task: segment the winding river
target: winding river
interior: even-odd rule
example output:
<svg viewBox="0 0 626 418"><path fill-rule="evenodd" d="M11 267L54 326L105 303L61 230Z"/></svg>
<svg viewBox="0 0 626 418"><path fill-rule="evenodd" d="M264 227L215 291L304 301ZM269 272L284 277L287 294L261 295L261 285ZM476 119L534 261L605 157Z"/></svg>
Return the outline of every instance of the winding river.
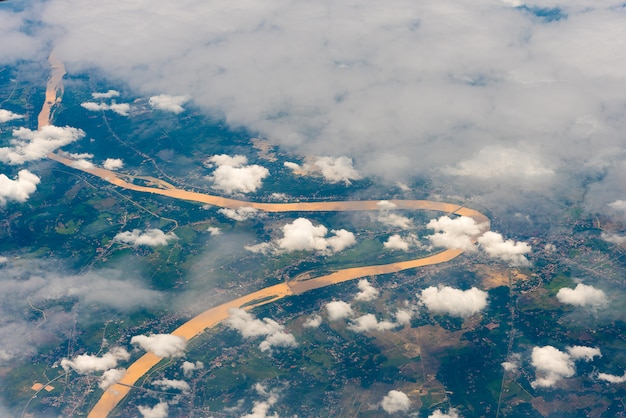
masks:
<svg viewBox="0 0 626 418"><path fill-rule="evenodd" d="M298 295L308 291L363 277L394 273L399 271L447 262L462 254L462 249L449 249L427 257L393 263L342 269L327 275L306 280L286 282L264 288L223 304L210 308L191 319L170 333L190 340L227 319L232 308L241 308L247 310L293 295ZM148 187L127 182L121 174L101 168L83 168L78 166L75 161L51 152L49 158L71 168L90 174L118 187L139 192L161 195L176 199L195 202L233 209L249 207L265 212L322 212L355 211L380 211L380 200L312 202L280 203L268 203L244 201L179 189L160 180L147 177L141 177L163 187ZM120 381L106 389L88 416L94 418L108 416L127 395L138 380L160 362L162 358L148 352L131 364ZM478 211L451 203L422 200L389 200L399 210L422 210L437 211L447 214L471 217L481 226L481 234L489 230L490 223L488 218ZM50 59L52 74L47 85L46 99L38 119L40 129L44 126L51 124L52 107L60 102L63 91L62 80L65 70L62 63L51 54Z"/></svg>

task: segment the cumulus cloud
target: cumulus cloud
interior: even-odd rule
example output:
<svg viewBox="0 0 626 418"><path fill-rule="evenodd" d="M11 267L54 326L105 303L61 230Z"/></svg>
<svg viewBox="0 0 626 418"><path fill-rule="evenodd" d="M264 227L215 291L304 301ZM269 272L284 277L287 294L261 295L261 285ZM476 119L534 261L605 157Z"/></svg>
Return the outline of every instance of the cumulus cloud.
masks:
<svg viewBox="0 0 626 418"><path fill-rule="evenodd" d="M387 395L383 398L380 404L383 410L389 414L392 414L398 412L408 412L410 407L411 403L407 395L400 391L394 390L390 390Z"/></svg>
<svg viewBox="0 0 626 418"><path fill-rule="evenodd" d="M621 376L620 376L604 373L598 373L597 378L606 382L611 383L617 384L626 382L626 372Z"/></svg>
<svg viewBox="0 0 626 418"><path fill-rule="evenodd" d="M623 212L626 213L626 200L616 200L608 204L609 207L617 211Z"/></svg>
<svg viewBox="0 0 626 418"><path fill-rule="evenodd" d="M191 377L193 375L193 371L197 370L201 370L204 369L204 365L201 361L197 361L194 363L188 361L184 361L181 367L183 371L183 375L187 378Z"/></svg>
<svg viewBox="0 0 626 418"><path fill-rule="evenodd" d="M321 325L323 318L319 315L313 315L307 319L303 324L303 327L310 328L317 328Z"/></svg>
<svg viewBox="0 0 626 418"><path fill-rule="evenodd" d="M159 229L149 229L144 232L138 229L133 229L135 230L122 232L115 235L114 240L135 246L139 246L143 245L148 246L160 246L167 245L169 241L176 240L179 238L172 232L166 234Z"/></svg>
<svg viewBox="0 0 626 418"><path fill-rule="evenodd" d="M85 159L80 159L76 160L71 163L72 167L83 170L87 170L93 168L94 164L90 161Z"/></svg>
<svg viewBox="0 0 626 418"><path fill-rule="evenodd" d="M311 221L305 218L297 218L293 223L284 225L282 229L284 236L276 241L278 248L288 252L305 250L303 251L317 251L323 254L330 254L338 252L356 243L353 233L343 229L339 230L330 230L333 235L327 238L328 229L322 225L314 226Z"/></svg>
<svg viewBox="0 0 626 418"><path fill-rule="evenodd" d="M449 413L445 413L439 409L435 410L433 413L428 416L428 418L460 418L460 416L457 409L453 408L452 408L447 412Z"/></svg>
<svg viewBox="0 0 626 418"><path fill-rule="evenodd" d="M13 165L18 165L29 161L33 161L45 158L48 153L52 152L61 147L76 141L84 137L85 133L80 129L69 127L59 127L51 125L47 125L37 131L33 131L27 128L22 127L13 131L13 138L10 142L11 147L0 147L0 161Z"/></svg>
<svg viewBox="0 0 626 418"><path fill-rule="evenodd" d="M262 186L262 181L269 175L269 171L264 167L257 165L247 165L247 157L240 155L236 155L232 157L227 155L215 155L207 160L207 166L218 166L208 178L212 182L215 189L228 193L247 193L254 192Z"/></svg>
<svg viewBox="0 0 626 418"><path fill-rule="evenodd" d="M177 336L169 334L153 334L148 336L142 335L133 336L131 339L131 344L140 346L144 350L150 352L159 357L182 357L186 348L187 342L184 337Z"/></svg>
<svg viewBox="0 0 626 418"><path fill-rule="evenodd" d="M545 176L554 174L553 170L546 167L546 164L539 157L514 148L507 148L497 145L493 146L488 146L480 150L474 158L460 161L455 167L448 167L445 171L450 174L457 176L469 176L484 179L489 178L500 179L504 177L512 177L512 178Z"/></svg>
<svg viewBox="0 0 626 418"><path fill-rule="evenodd" d="M271 407L278 402L278 394L274 391L268 392L266 388L262 384L258 383L255 385L255 389L259 395L266 397L266 400L262 401L254 401L253 406L252 412L249 414L243 415L242 418L277 418L279 417L277 413L271 414L273 415L268 415Z"/></svg>
<svg viewBox="0 0 626 418"><path fill-rule="evenodd" d="M126 370L122 368L116 369L109 369L104 372L99 380L98 386L103 390L104 390L120 381L125 374Z"/></svg>
<svg viewBox="0 0 626 418"><path fill-rule="evenodd" d="M95 99L107 99L120 96L120 92L115 90L110 89L106 92L93 92L92 94L92 98Z"/></svg>
<svg viewBox="0 0 626 418"><path fill-rule="evenodd" d="M366 314L359 317L352 319L350 324L348 326L349 329L355 332L359 332L384 331L390 330L399 326L399 324L389 321L385 320L379 321L374 314Z"/></svg>
<svg viewBox="0 0 626 418"><path fill-rule="evenodd" d="M211 236L217 236L222 234L220 227L210 226L207 228L207 232L209 232Z"/></svg>
<svg viewBox="0 0 626 418"><path fill-rule="evenodd" d="M371 301L377 299L379 295L379 291L369 283L368 279L361 279L358 283L358 287L360 291L357 294L354 299L358 301Z"/></svg>
<svg viewBox="0 0 626 418"><path fill-rule="evenodd" d="M390 250L401 250L407 252L413 247L420 247L421 245L416 235L414 234L409 234L403 237L399 234L392 234L383 244L384 248Z"/></svg>
<svg viewBox="0 0 626 418"><path fill-rule="evenodd" d="M0 123L4 123L12 120L19 119L23 118L24 116L4 109L0 109Z"/></svg>
<svg viewBox="0 0 626 418"><path fill-rule="evenodd" d="M487 292L474 287L468 290L461 290L447 286L439 287L432 286L422 291L418 296L420 302L426 306L429 311L438 314L447 314L457 317L467 317L479 312L487 306Z"/></svg>
<svg viewBox="0 0 626 418"><path fill-rule="evenodd" d="M143 418L168 418L169 407L166 402L161 402L153 407L138 406L138 409L141 414Z"/></svg>
<svg viewBox="0 0 626 418"><path fill-rule="evenodd" d="M560 288L556 295L557 300L562 303L578 306L595 308L599 308L607 306L609 302L604 290L594 288L593 286L580 283L573 289L565 288Z"/></svg>
<svg viewBox="0 0 626 418"><path fill-rule="evenodd" d="M107 158L103 163L103 167L107 170L112 170L110 171L116 170L122 168L124 164L122 160L121 159Z"/></svg>
<svg viewBox="0 0 626 418"><path fill-rule="evenodd" d="M623 245L626 241L626 236L621 235L613 233L602 232L601 234L601 238L605 241L611 243L619 245Z"/></svg>
<svg viewBox="0 0 626 418"><path fill-rule="evenodd" d="M128 361L130 358L130 354L123 348L119 347L115 347L101 357L94 355L89 355L85 354L76 356L71 360L64 358L61 361L61 365L65 371L66 370L73 369L79 373L86 374L98 371L105 371L117 367L119 360Z"/></svg>
<svg viewBox="0 0 626 418"><path fill-rule="evenodd" d="M354 315L354 313L349 303L342 301L333 301L326 304L325 307L330 321L335 321L346 318Z"/></svg>
<svg viewBox="0 0 626 418"><path fill-rule="evenodd" d="M175 114L181 114L185 109L181 106L189 100L189 96L174 96L163 94L149 97L149 103L152 108L155 109L171 112Z"/></svg>
<svg viewBox="0 0 626 418"><path fill-rule="evenodd" d="M13 180L8 177L4 174L0 174L0 207L4 206L9 201L14 201L22 203L26 201L36 190L37 186L40 182L40 178L36 175L25 169L18 171L17 179Z"/></svg>
<svg viewBox="0 0 626 418"><path fill-rule="evenodd" d="M162 378L164 379L159 379L152 382L152 384L160 387L164 389L172 389L179 390L186 393L190 391L190 385L185 381L181 380L177 380Z"/></svg>
<svg viewBox="0 0 626 418"><path fill-rule="evenodd" d="M332 183L344 182L347 186L351 184L351 180L357 180L362 178L359 172L353 167L352 159L345 156L335 157L324 156L318 157L312 161L301 165L291 162L285 162L284 166L290 169L295 173L304 175L313 174L321 174L327 182Z"/></svg>
<svg viewBox="0 0 626 418"><path fill-rule="evenodd" d="M284 326L269 318L265 318L262 320L257 319L249 313L242 309L231 309L229 318L226 321L226 325L233 329L239 331L244 338L250 338L263 336L266 338L259 344L260 351L270 351L275 347L283 347L285 348L298 346L294 336L286 332Z"/></svg>
<svg viewBox="0 0 626 418"><path fill-rule="evenodd" d="M429 221L426 228L434 229L435 233L426 237L431 241L432 245L439 247L459 249L466 251L475 251L476 249L472 241L475 237L479 235L481 231L481 226L477 224L475 220L471 218L463 216L455 218L451 218L447 216L441 216L440 218Z"/></svg>
<svg viewBox="0 0 626 418"><path fill-rule="evenodd" d="M501 234L491 231L487 231L481 236L477 240L480 247L483 250L491 257L500 259L516 266L524 266L529 264L529 262L525 255L531 251L531 247L527 243L521 242L516 242L510 239L504 240Z"/></svg>
<svg viewBox="0 0 626 418"><path fill-rule="evenodd" d="M572 377L575 373L575 360L582 360L589 361L597 356L601 356L600 350L596 348L579 346L568 347L567 352L563 352L552 346L546 346L542 347L534 347L532 351L532 359L531 364L535 367L537 379L530 384L534 387L551 387L564 378Z"/></svg>
<svg viewBox="0 0 626 418"><path fill-rule="evenodd" d="M377 218L378 221L386 225L403 229L407 229L412 227L413 223L411 219L407 217L393 213L381 213Z"/></svg>
<svg viewBox="0 0 626 418"><path fill-rule="evenodd" d="M229 218L240 222L255 218L259 215L258 210L251 207L244 206L236 209L226 208L219 209L218 212Z"/></svg>
<svg viewBox="0 0 626 418"><path fill-rule="evenodd" d="M350 158L343 156L334 158L332 157L326 156L324 157L320 157L315 161L314 166L319 170L327 182L334 183L343 182L348 185L351 183L350 180L356 180L362 178L358 171L353 168L353 163Z"/></svg>
<svg viewBox="0 0 626 418"><path fill-rule="evenodd" d="M521 358L520 354L516 353L515 353L511 355L507 361L501 363L501 364L505 371L510 372L514 371L519 369L521 360Z"/></svg>
<svg viewBox="0 0 626 418"><path fill-rule="evenodd" d="M111 104L90 102L84 102L80 104L84 108L90 111L103 111L110 110L120 115L124 116L128 116L130 111L130 105L127 103L120 103L112 102Z"/></svg>

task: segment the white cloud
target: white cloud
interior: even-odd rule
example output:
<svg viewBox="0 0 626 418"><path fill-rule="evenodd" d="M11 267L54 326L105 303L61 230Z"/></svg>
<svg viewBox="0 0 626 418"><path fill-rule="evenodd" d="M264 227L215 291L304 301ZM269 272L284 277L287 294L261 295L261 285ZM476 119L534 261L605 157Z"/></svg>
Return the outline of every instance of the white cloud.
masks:
<svg viewBox="0 0 626 418"><path fill-rule="evenodd" d="M99 380L98 386L103 390L106 390L107 388L120 381L125 374L126 370L122 368L116 369L109 369L104 372Z"/></svg>
<svg viewBox="0 0 626 418"><path fill-rule="evenodd" d="M601 232L601 237L604 241L619 245L626 243L626 236L621 235L613 233Z"/></svg>
<svg viewBox="0 0 626 418"><path fill-rule="evenodd" d="M164 389L174 389L179 390L186 393L190 391L190 385L186 381L180 380L175 380L163 378L158 380L153 381L152 384L160 387Z"/></svg>
<svg viewBox="0 0 626 418"><path fill-rule="evenodd" d="M90 102L85 102L81 103L82 107L90 111L103 111L110 110L120 115L124 116L128 116L130 111L130 105L127 103L117 103L113 101L111 104Z"/></svg>
<svg viewBox="0 0 626 418"><path fill-rule="evenodd" d="M80 106L90 111L96 111L109 110L109 106L107 104L103 103L87 102L83 102Z"/></svg>
<svg viewBox="0 0 626 418"><path fill-rule="evenodd" d="M193 371L197 370L201 370L204 369L204 365L201 361L197 361L194 363L188 361L184 361L181 367L182 368L184 377L188 378L192 376L193 375Z"/></svg>
<svg viewBox="0 0 626 418"><path fill-rule="evenodd" d="M314 166L319 170L327 182L334 183L343 182L346 184L350 184L350 180L357 180L361 178L361 176L358 171L353 168L352 161L349 157L341 156L336 158L325 156L327 157L320 157L315 161Z"/></svg>
<svg viewBox="0 0 626 418"><path fill-rule="evenodd" d="M221 228L213 226L209 226L207 229L207 232L209 232L211 236L217 236L222 234Z"/></svg>
<svg viewBox="0 0 626 418"><path fill-rule="evenodd" d="M501 363L501 364L505 371L510 372L514 371L519 369L520 365L521 357L521 355L517 353L512 353L514 354L510 355L508 360L504 362Z"/></svg>
<svg viewBox="0 0 626 418"><path fill-rule="evenodd" d="M92 98L97 99L106 99L120 96L120 92L115 90L110 89L106 92L93 92L92 94Z"/></svg>
<svg viewBox="0 0 626 418"><path fill-rule="evenodd" d="M603 380L610 383L614 383L617 384L626 382L626 372L621 376L620 376L604 373L598 373L598 376L597 374L598 379Z"/></svg>
<svg viewBox="0 0 626 418"><path fill-rule="evenodd" d="M85 374L97 371L105 371L117 367L119 360L128 361L130 358L130 354L123 348L119 347L115 347L102 356L82 354L75 357L71 360L64 358L61 361L61 365L66 372L71 368L78 372L78 373Z"/></svg>
<svg viewBox="0 0 626 418"><path fill-rule="evenodd" d="M148 336L142 335L133 336L131 339L131 344L140 346L144 350L150 352L159 357L183 357L187 343L185 338L169 334L153 334Z"/></svg>
<svg viewBox="0 0 626 418"><path fill-rule="evenodd" d="M259 344L260 351L270 351L275 347L296 347L297 343L294 336L285 331L284 326L269 318L265 318L261 321L242 309L231 309L229 318L225 321L227 326L240 332L244 338L249 338L262 336L267 337Z"/></svg>
<svg viewBox="0 0 626 418"><path fill-rule="evenodd" d="M24 116L4 109L0 109L0 123L4 123L12 120L19 119L23 118Z"/></svg>
<svg viewBox="0 0 626 418"><path fill-rule="evenodd" d="M173 232L171 232L166 234L159 229L149 229L144 232L138 229L134 229L133 231L127 231L116 234L114 240L129 244L136 246L144 245L147 246L159 246L166 245L170 241L179 239Z"/></svg>
<svg viewBox="0 0 626 418"><path fill-rule="evenodd" d="M361 279L358 283L358 287L360 291L357 294L354 299L358 301L371 301L377 299L379 295L379 291L369 283L368 279Z"/></svg>
<svg viewBox="0 0 626 418"><path fill-rule="evenodd" d="M353 167L353 163L351 159L345 156L335 157L324 156L315 158L313 162L308 162L302 165L291 162L285 162L283 165L298 174L310 175L308 174L317 174L322 175L327 182L332 183L336 183L343 182L347 185L351 184L351 180L357 180L362 178L359 172Z"/></svg>
<svg viewBox="0 0 626 418"><path fill-rule="evenodd" d="M376 203L380 210L393 210L397 208L397 205L387 200L381 200Z"/></svg>
<svg viewBox="0 0 626 418"><path fill-rule="evenodd" d="M310 328L317 328L321 325L323 318L319 315L313 315L307 319L303 324L303 327Z"/></svg>
<svg viewBox="0 0 626 418"><path fill-rule="evenodd" d="M258 210L251 207L243 206L236 209L226 208L219 209L218 212L229 218L240 222L252 219L258 217Z"/></svg>
<svg viewBox="0 0 626 418"><path fill-rule="evenodd" d="M338 252L356 243L353 233L343 229L339 230L330 230L333 235L327 238L325 237L328 231L326 227L322 225L314 226L311 221L305 218L297 218L293 223L284 225L282 229L284 236L276 241L278 248L285 251L309 251L313 250L325 254L330 254Z"/></svg>
<svg viewBox="0 0 626 418"><path fill-rule="evenodd" d="M394 234L389 237L383 244L384 248L391 250L401 250L407 252L413 247L421 247L421 244L418 239L416 235L411 233L403 237L399 234Z"/></svg>
<svg viewBox="0 0 626 418"><path fill-rule="evenodd" d="M488 146L480 150L474 158L460 161L455 168L448 167L445 171L450 174L457 176L469 176L483 179L490 178L500 179L504 177L523 178L551 175L555 173L552 169L546 168L546 164L538 157L514 148L507 148L497 145L494 146Z"/></svg>
<svg viewBox="0 0 626 418"><path fill-rule="evenodd" d="M411 319L413 316L413 311L409 309L399 309L395 314L396 322L400 325L406 325L410 324Z"/></svg>
<svg viewBox="0 0 626 418"><path fill-rule="evenodd" d="M107 158L103 163L103 167L107 170L112 170L110 171L116 170L122 168L124 164L122 160L120 159Z"/></svg>
<svg viewBox="0 0 626 418"><path fill-rule="evenodd" d="M268 416L270 408L278 401L278 394L274 391L268 392L266 388L262 384L258 383L255 386L257 393L262 396L266 397L266 401L254 401L253 406L252 413L244 415L240 418L279 418L277 413Z"/></svg>
<svg viewBox="0 0 626 418"><path fill-rule="evenodd" d="M161 402L154 406L155 407L150 407L138 406L138 409L141 414L143 418L168 418L169 407L166 402Z"/></svg>
<svg viewBox="0 0 626 418"><path fill-rule="evenodd" d="M615 210L626 213L626 200L616 200L608 204L608 206Z"/></svg>
<svg viewBox="0 0 626 418"><path fill-rule="evenodd" d="M574 360L582 360L589 361L597 356L601 356L600 350L596 348L580 346L569 347L565 353L552 346L545 346L543 347L534 347L532 353L532 359L531 364L536 368L537 379L530 384L534 387L549 387L553 386L562 379L570 377L575 374Z"/></svg>
<svg viewBox="0 0 626 418"><path fill-rule="evenodd" d="M524 255L531 251L531 247L527 243L521 242L516 242L510 239L504 240L501 234L491 231L487 231L477 239L481 249L485 251L489 256L506 261L516 266L524 266L530 263Z"/></svg>
<svg viewBox="0 0 626 418"><path fill-rule="evenodd" d="M462 216L455 218L451 218L447 216L441 216L440 218L429 221L427 227L435 230L435 234L426 237L431 241L433 246L440 247L460 249L466 251L475 251L476 249L472 241L475 237L479 235L481 231L481 226L477 224L475 220L469 217Z"/></svg>
<svg viewBox="0 0 626 418"><path fill-rule="evenodd" d="M325 307L327 311L328 315L330 321L335 321L352 316L354 314L351 305L343 301L333 301L326 304Z"/></svg>
<svg viewBox="0 0 626 418"><path fill-rule="evenodd" d="M352 319L348 327L352 331L361 333L364 332L378 331L379 332L390 330L399 326L399 324L389 321L384 320L379 322L375 315L371 314L366 314L359 317Z"/></svg>
<svg viewBox="0 0 626 418"><path fill-rule="evenodd" d="M217 167L210 176L206 177L213 182L213 188L229 193L247 193L254 192L262 186L263 179L269 176L269 171L264 167L257 165L247 165L247 157L240 155L230 156L222 154L213 156L206 161L208 166L216 165Z"/></svg>
<svg viewBox="0 0 626 418"><path fill-rule="evenodd" d="M580 360L591 361L595 357L602 357L601 351L597 348L593 347L579 346L570 346L572 347L567 347L567 351L571 357L575 360Z"/></svg>
<svg viewBox="0 0 626 418"><path fill-rule="evenodd" d="M72 167L79 168L77 169L85 170L90 169L94 167L94 165L92 162L85 159L80 159L76 160L71 163Z"/></svg>
<svg viewBox="0 0 626 418"><path fill-rule="evenodd" d="M109 105L109 109L118 114L124 116L128 116L130 111L130 105L127 103L116 103L114 102Z"/></svg>
<svg viewBox="0 0 626 418"><path fill-rule="evenodd" d="M189 96L174 96L163 94L149 97L149 103L152 108L155 109L171 112L175 114L182 113L185 109L181 106L189 100Z"/></svg>
<svg viewBox="0 0 626 418"><path fill-rule="evenodd" d="M599 308L607 306L609 302L607 296L601 289L597 289L592 286L579 283L574 289L564 288L559 289L556 295L557 300L562 303L578 306L586 306L594 308Z"/></svg>
<svg viewBox="0 0 626 418"><path fill-rule="evenodd" d="M421 302L426 306L429 311L439 314L447 314L458 317L467 317L479 312L487 306L487 293L477 288L473 287L468 290L462 290L453 288L448 286L438 287L433 286L423 290L418 296Z"/></svg>
<svg viewBox="0 0 626 418"><path fill-rule="evenodd" d="M0 147L0 161L13 165L17 165L22 164L28 161L33 161L45 158L48 153L52 152L61 147L69 144L83 138L85 134L82 130L70 127L60 127L48 125L41 128L41 130L35 131L22 127L13 131L13 137L15 138L10 141L11 147Z"/></svg>
<svg viewBox="0 0 626 418"><path fill-rule="evenodd" d="M460 415L458 414L458 410L454 408L452 408L447 412L449 413L445 413L439 409L435 410L433 413L428 416L428 418L460 418Z"/></svg>
<svg viewBox="0 0 626 418"><path fill-rule="evenodd" d="M0 207L5 205L9 201L14 201L22 203L26 201L36 190L37 186L40 182L40 178L36 175L25 169L19 171L17 179L13 180L9 178L4 174L0 174Z"/></svg>
<svg viewBox="0 0 626 418"><path fill-rule="evenodd" d="M382 399L381 404L382 409L389 414L392 414L398 412L408 412L410 408L411 403L407 395L400 391L394 390L390 390L386 396Z"/></svg>
<svg viewBox="0 0 626 418"><path fill-rule="evenodd" d="M390 226L404 229L408 229L412 227L413 223L411 219L407 217L394 213L390 213L383 211L376 219L380 222L386 225Z"/></svg>

